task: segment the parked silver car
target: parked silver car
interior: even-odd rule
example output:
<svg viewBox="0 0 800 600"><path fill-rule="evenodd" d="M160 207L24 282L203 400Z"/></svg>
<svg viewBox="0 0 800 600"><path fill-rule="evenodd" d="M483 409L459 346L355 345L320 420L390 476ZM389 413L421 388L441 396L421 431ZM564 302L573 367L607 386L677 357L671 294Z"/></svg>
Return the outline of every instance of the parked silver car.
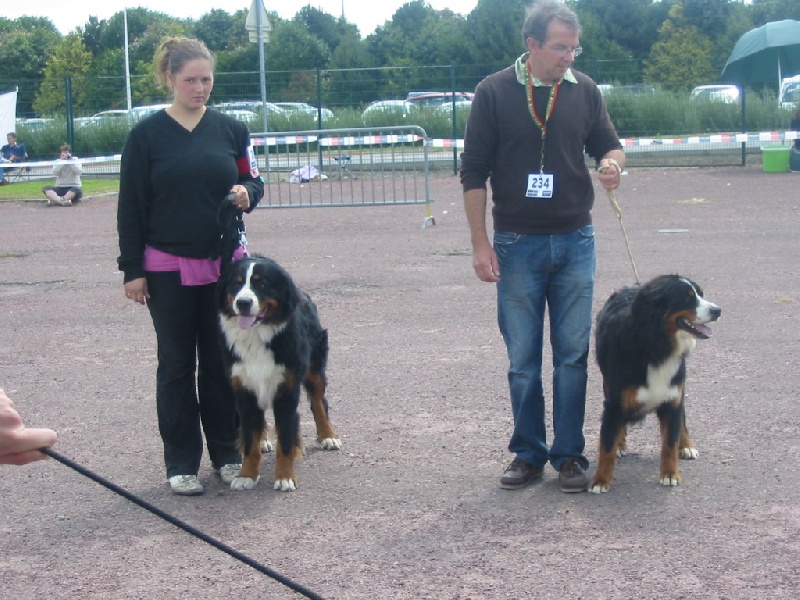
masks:
<svg viewBox="0 0 800 600"><path fill-rule="evenodd" d="M318 109L307 103L297 102L278 102L274 104L288 113L297 112L311 116L316 118L318 114ZM330 109L324 107L320 109L323 120L325 120L333 118L334 114Z"/></svg>
<svg viewBox="0 0 800 600"><path fill-rule="evenodd" d="M694 88L690 95L691 100L721 102L729 104L734 104L739 102L739 88L734 85L703 85Z"/></svg>
<svg viewBox="0 0 800 600"><path fill-rule="evenodd" d="M242 101L231 101L214 104L212 107L222 112L237 110L244 110L258 113L262 108L263 104L261 101L253 100L244 100ZM275 104L274 103L266 102L266 107L269 115L285 115L286 111Z"/></svg>
<svg viewBox="0 0 800 600"><path fill-rule="evenodd" d="M383 115L393 115L405 118L409 116L414 110L414 105L406 100L380 100L373 102L366 107L362 113L362 118L365 122L371 118Z"/></svg>

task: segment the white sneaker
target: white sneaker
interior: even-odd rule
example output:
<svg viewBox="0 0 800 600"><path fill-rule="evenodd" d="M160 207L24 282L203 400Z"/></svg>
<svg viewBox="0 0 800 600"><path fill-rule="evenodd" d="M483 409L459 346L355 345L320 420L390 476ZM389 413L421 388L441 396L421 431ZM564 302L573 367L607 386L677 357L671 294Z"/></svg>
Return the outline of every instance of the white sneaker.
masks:
<svg viewBox="0 0 800 600"><path fill-rule="evenodd" d="M177 475L169 478L168 480L172 490L175 494L188 496L201 495L204 490L196 475Z"/></svg>
<svg viewBox="0 0 800 600"><path fill-rule="evenodd" d="M242 466L241 464L226 464L221 467L218 472L222 480L225 484L230 484L238 476Z"/></svg>

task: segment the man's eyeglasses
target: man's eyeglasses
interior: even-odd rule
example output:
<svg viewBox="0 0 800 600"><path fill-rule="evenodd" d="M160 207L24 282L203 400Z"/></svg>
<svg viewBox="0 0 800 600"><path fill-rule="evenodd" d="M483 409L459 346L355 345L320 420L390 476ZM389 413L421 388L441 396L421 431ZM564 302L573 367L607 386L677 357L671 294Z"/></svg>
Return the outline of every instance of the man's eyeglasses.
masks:
<svg viewBox="0 0 800 600"><path fill-rule="evenodd" d="M567 46L558 44L550 47L550 51L551 50L556 53L561 55L572 54L573 57L576 58L581 55L582 51L582 47L578 46L571 48Z"/></svg>

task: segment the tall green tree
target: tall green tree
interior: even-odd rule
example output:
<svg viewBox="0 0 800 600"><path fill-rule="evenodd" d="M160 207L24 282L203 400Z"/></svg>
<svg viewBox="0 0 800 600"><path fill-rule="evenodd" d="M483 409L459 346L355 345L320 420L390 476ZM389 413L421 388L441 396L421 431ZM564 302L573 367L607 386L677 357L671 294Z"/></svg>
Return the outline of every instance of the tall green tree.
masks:
<svg viewBox="0 0 800 600"><path fill-rule="evenodd" d="M103 23L95 16L91 16L80 30L82 33L82 39L87 50L95 56L101 53L101 36L103 28Z"/></svg>
<svg viewBox="0 0 800 600"><path fill-rule="evenodd" d="M670 11L668 18L661 27L658 40L653 46L650 59L645 64L645 81L672 91L686 91L699 83L712 81L718 76L712 62L714 46L713 42L695 26L686 24L681 4L675 4Z"/></svg>
<svg viewBox="0 0 800 600"><path fill-rule="evenodd" d="M330 52L334 52L344 38L360 38L357 26L342 19L330 15L314 7L307 5L298 12L294 19L298 23L303 25L311 35L315 36L324 42L328 47Z"/></svg>
<svg viewBox="0 0 800 600"><path fill-rule="evenodd" d="M463 62L468 59L474 43L465 18L448 10L436 11L424 0L414 0L405 4L396 11L392 18L367 38L366 44L380 66L405 65L421 66L426 65L445 65Z"/></svg>
<svg viewBox="0 0 800 600"><path fill-rule="evenodd" d="M220 9L214 9L191 24L188 31L192 36L203 41L212 52L217 53L234 50L242 47L249 43L248 35L245 27L246 11L242 10L232 14Z"/></svg>
<svg viewBox="0 0 800 600"><path fill-rule="evenodd" d="M449 10L437 11L433 17L427 20L418 33L411 58L420 64L441 65L459 64L469 55L472 45L467 27L466 18L456 14Z"/></svg>
<svg viewBox="0 0 800 600"><path fill-rule="evenodd" d="M618 60L622 58L642 58L648 56L653 43L657 40L658 31L666 17L672 3L668 0L661 1L647 0L576 0L571 4L582 24L581 44L589 55L606 60Z"/></svg>
<svg viewBox="0 0 800 600"><path fill-rule="evenodd" d="M711 39L721 35L725 30L727 21L730 16L733 9L733 4L732 0L681 0L682 9L686 25L695 27Z"/></svg>
<svg viewBox="0 0 800 600"><path fill-rule="evenodd" d="M366 46L359 38L351 37L345 37L333 52L329 66L330 71L327 75L327 82L325 103L329 106L358 106L374 99L374 81L376 77L376 72L370 69L377 66L377 62Z"/></svg>
<svg viewBox="0 0 800 600"><path fill-rule="evenodd" d="M330 50L326 43L319 38L313 35L301 24L295 21L285 21L274 24L268 51L266 55L266 64L270 70L288 70L326 68L330 57Z"/></svg>
<svg viewBox="0 0 800 600"><path fill-rule="evenodd" d="M5 88L18 85L17 116L34 116L32 104L36 91L40 88L46 64L61 37L54 25L49 19L36 17L21 17L13 21L3 20L0 27L0 87Z"/></svg>
<svg viewBox="0 0 800 600"><path fill-rule="evenodd" d="M469 33L470 45L469 61L478 64L509 64L525 51L525 47L521 32L526 9L530 5L530 0L479 0L475 8L467 17L467 29Z"/></svg>
<svg viewBox="0 0 800 600"><path fill-rule="evenodd" d="M796 0L753 0L750 4L750 14L755 28L768 22L787 19L800 20L800 3Z"/></svg>
<svg viewBox="0 0 800 600"><path fill-rule="evenodd" d="M0 81L17 82L31 80L40 81L49 57L62 37L49 19L38 17L20 17L12 22L4 18L4 25L0 30Z"/></svg>
<svg viewBox="0 0 800 600"><path fill-rule="evenodd" d="M72 106L79 109L87 105L88 97L88 87L83 80L91 71L92 55L85 48L81 35L77 32L73 32L65 37L57 44L53 53L45 68L45 78L33 103L33 108L40 114L59 114L65 111L67 101L66 94L66 78L70 77L76 80L81 80L82 85L71 85Z"/></svg>
<svg viewBox="0 0 800 600"><path fill-rule="evenodd" d="M423 0L413 0L400 7L393 15L391 21L387 21L376 29L374 33L367 37L366 42L370 51L375 57L380 66L404 66L415 62L413 57L419 52L417 45L422 31L426 30L430 22L436 18L436 12Z"/></svg>

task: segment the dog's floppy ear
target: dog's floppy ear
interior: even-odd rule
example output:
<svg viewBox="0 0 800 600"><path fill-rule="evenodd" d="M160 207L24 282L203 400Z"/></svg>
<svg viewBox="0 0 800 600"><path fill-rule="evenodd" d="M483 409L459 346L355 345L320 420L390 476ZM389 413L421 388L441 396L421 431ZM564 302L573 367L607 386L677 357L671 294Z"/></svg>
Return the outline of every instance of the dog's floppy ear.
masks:
<svg viewBox="0 0 800 600"><path fill-rule="evenodd" d="M292 278L284 268L272 259L265 257L258 257L257 262L263 263L264 267L262 273L269 289L279 306L279 314L277 316L279 320L285 320L294 312L298 305L301 295Z"/></svg>
<svg viewBox="0 0 800 600"><path fill-rule="evenodd" d="M226 304L228 283L234 275L240 261L245 260L244 258L221 264L221 273L216 285L216 297L219 306L223 306Z"/></svg>
<svg viewBox="0 0 800 600"><path fill-rule="evenodd" d="M655 278L638 289L631 308L633 318L639 327L637 332L643 343L658 353L669 352L670 348L669 338L664 335L667 317L670 310L670 295L671 283L670 278L662 276Z"/></svg>
<svg viewBox="0 0 800 600"><path fill-rule="evenodd" d="M301 293L294 283L291 277L284 270L285 281L282 287L282 293L280 299L283 314L287 317L295 311L302 299Z"/></svg>

